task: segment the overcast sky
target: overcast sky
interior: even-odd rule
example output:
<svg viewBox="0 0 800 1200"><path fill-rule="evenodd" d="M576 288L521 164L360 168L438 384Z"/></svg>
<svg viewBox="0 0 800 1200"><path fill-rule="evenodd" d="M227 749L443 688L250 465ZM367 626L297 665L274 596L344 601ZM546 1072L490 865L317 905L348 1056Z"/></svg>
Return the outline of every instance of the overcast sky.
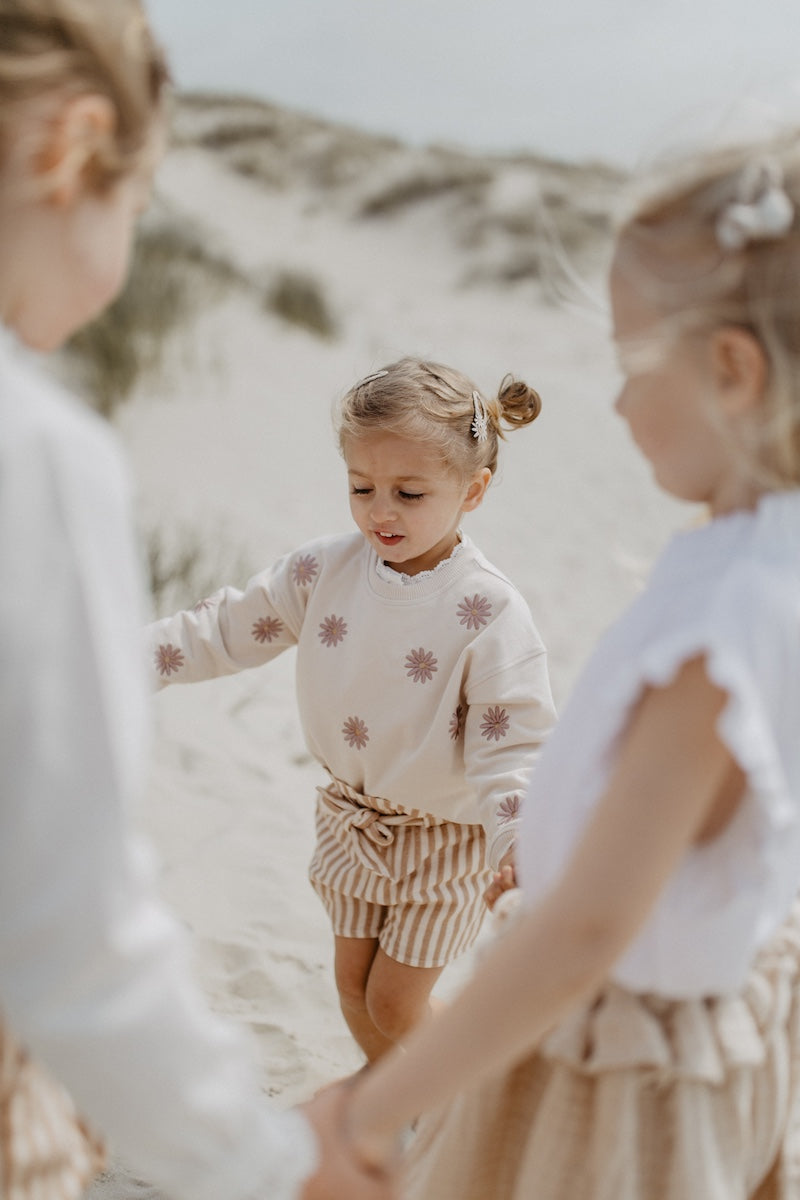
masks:
<svg viewBox="0 0 800 1200"><path fill-rule="evenodd" d="M147 0L150 15L169 52L178 86L251 93L298 108L418 142L451 141L473 149L528 149L568 159L603 158L624 166L635 166L655 151L675 146L700 126L715 127L733 107L764 118L773 102L800 104L800 0L446 0Z"/></svg>

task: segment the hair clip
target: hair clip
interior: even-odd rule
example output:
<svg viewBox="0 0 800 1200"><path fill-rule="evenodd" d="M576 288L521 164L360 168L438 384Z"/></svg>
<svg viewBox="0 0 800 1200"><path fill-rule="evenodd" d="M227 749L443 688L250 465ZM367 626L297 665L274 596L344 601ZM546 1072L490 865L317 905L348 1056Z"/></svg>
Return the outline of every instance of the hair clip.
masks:
<svg viewBox="0 0 800 1200"><path fill-rule="evenodd" d="M485 402L477 391L472 391L472 397L474 414L471 426L471 432L473 437L479 442L487 441L488 435L489 414Z"/></svg>
<svg viewBox="0 0 800 1200"><path fill-rule="evenodd" d="M385 377L389 374L388 370L382 369L371 374L362 379L355 385L356 389L374 381L380 378Z"/></svg>
<svg viewBox="0 0 800 1200"><path fill-rule="evenodd" d="M783 174L779 163L771 159L748 164L742 172L737 190L737 198L725 206L717 220L715 230L718 243L725 250L737 251L746 247L748 243L779 238L787 233L792 225L795 213L794 206L783 186Z"/></svg>

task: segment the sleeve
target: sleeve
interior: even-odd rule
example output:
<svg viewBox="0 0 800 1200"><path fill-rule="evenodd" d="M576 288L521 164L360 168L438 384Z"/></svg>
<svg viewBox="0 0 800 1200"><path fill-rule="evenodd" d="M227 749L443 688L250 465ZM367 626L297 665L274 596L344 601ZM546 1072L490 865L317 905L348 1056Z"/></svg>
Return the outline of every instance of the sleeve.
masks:
<svg viewBox="0 0 800 1200"><path fill-rule="evenodd" d="M555 711L548 674L546 653L537 638L537 644L522 658L468 683L464 731L464 750L466 775L477 796L481 819L487 834L489 865L496 870L502 858L515 842L521 814L521 805L536 758L555 721ZM498 628L484 651L484 661L502 661L502 629Z"/></svg>
<svg viewBox="0 0 800 1200"><path fill-rule="evenodd" d="M717 726L719 736L747 778L749 791L769 825L778 830L798 822L798 806L795 794L800 772L800 753L796 722L800 706L800 597L791 581L787 582L778 568L772 572L746 563L738 569L729 569L703 619L664 632L652 642L630 667L631 675L625 687L624 703L630 705L645 687L667 686L689 659L704 656L708 678L728 696Z"/></svg>
<svg viewBox="0 0 800 1200"><path fill-rule="evenodd" d="M237 1030L212 1015L192 979L183 933L156 897L147 855L126 829L124 809L139 788L145 740L146 694L137 635L138 578L130 536L127 499L115 451L101 430L81 430L7 456L0 472L0 553L14 585L0 592L0 757L3 779L0 837L0 1002L12 1030L69 1089L80 1109L133 1167L178 1200L212 1200L258 1196L295 1200L303 1179L314 1169L316 1146L311 1129L299 1114L273 1111L262 1098L252 1052Z"/></svg>
<svg viewBox="0 0 800 1200"><path fill-rule="evenodd" d="M188 610L155 622L145 629L147 659L155 689L172 683L190 683L230 674L266 663L297 642L304 615L308 589L299 584L298 564L307 561L301 552L281 558L273 567L254 576L242 590L226 586Z"/></svg>

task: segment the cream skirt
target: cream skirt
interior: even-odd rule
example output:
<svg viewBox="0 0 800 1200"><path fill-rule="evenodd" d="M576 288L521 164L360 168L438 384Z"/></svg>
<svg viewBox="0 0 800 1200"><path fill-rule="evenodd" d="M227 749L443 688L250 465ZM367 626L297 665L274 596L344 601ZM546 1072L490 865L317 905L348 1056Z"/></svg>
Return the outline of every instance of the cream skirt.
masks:
<svg viewBox="0 0 800 1200"><path fill-rule="evenodd" d="M800 1200L800 908L796 907L789 920L757 959L743 992L736 997L678 1002L636 995L612 984L547 1037L537 1051L508 1074L460 1096L446 1110L421 1118L410 1147L405 1200Z"/></svg>

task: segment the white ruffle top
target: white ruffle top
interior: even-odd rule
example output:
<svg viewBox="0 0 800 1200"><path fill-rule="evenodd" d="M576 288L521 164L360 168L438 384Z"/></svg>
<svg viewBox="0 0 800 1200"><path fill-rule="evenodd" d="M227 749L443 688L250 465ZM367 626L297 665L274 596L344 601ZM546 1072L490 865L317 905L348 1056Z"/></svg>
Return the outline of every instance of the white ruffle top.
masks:
<svg viewBox="0 0 800 1200"><path fill-rule="evenodd" d="M741 987L756 952L784 920L800 885L800 490L766 494L755 510L727 515L674 538L658 562L648 587L620 620L606 633L581 677L536 770L523 810L519 869L527 901L533 903L553 886L565 867L591 811L603 793L614 765L615 747L632 707L646 686L666 686L686 661L705 653L709 676L730 697L718 721L719 734L746 776L747 792L733 819L714 841L688 849L644 926L613 969L612 979L631 990L681 998L731 993Z"/></svg>

